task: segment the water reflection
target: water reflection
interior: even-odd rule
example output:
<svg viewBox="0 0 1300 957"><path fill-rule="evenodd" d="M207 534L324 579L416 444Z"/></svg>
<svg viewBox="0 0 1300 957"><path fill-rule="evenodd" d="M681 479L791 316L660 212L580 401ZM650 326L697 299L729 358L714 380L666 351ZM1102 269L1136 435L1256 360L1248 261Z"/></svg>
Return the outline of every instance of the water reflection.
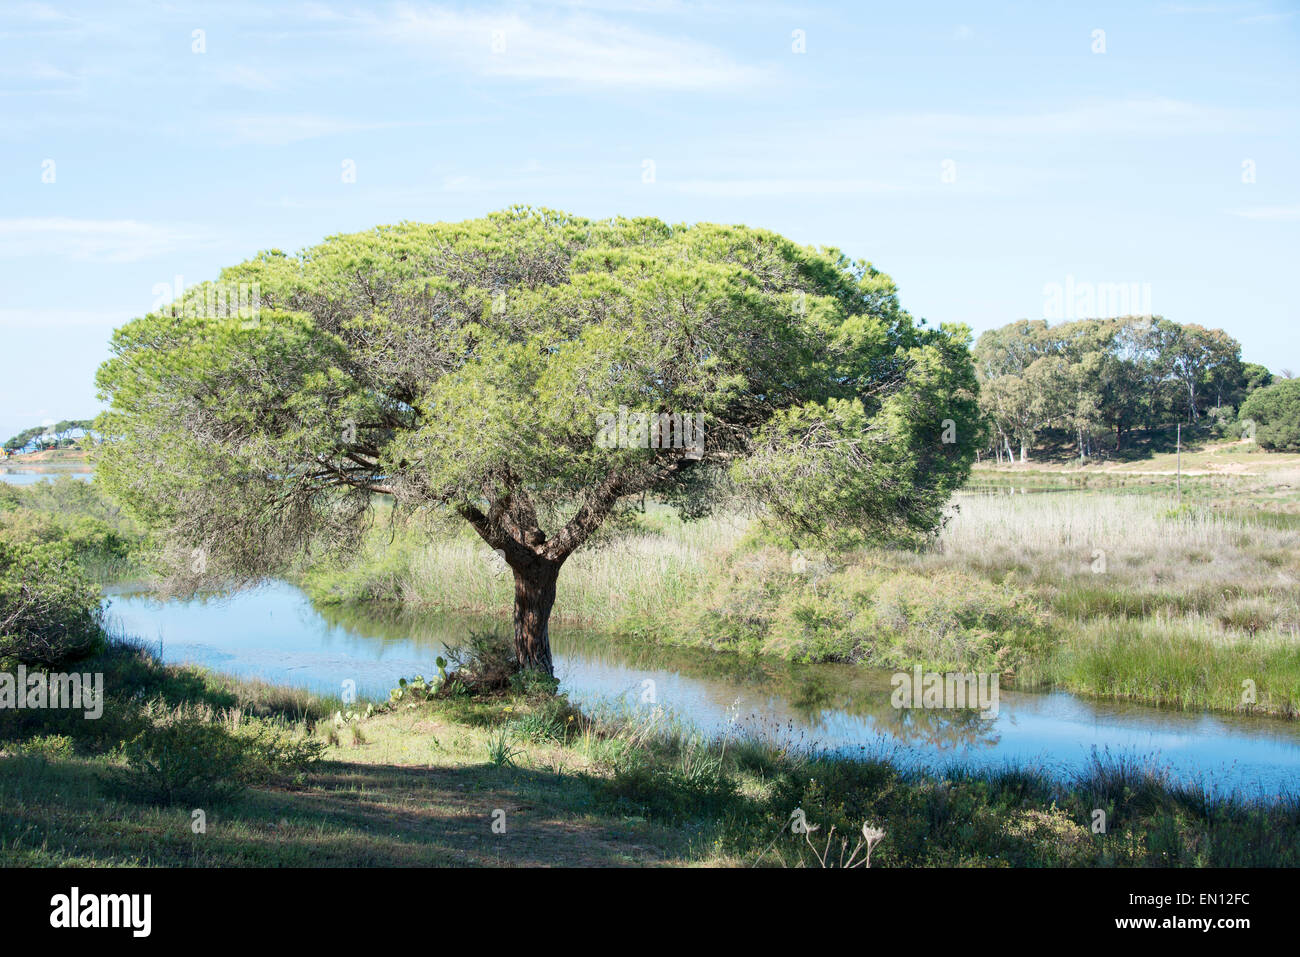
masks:
<svg viewBox="0 0 1300 957"><path fill-rule="evenodd" d="M1093 748L1157 757L1176 775L1216 790L1276 793L1300 784L1300 724L1276 719L1203 715L1077 698L1068 694L1002 693L998 716L984 719L976 710L894 709L889 673L843 665L803 665L614 641L593 631L558 625L552 628L557 674L571 698L588 706L613 703L630 708L660 708L707 734L725 734L741 728L780 743L853 752L886 752L901 761L937 767L956 760L982 767L1014 762L1063 773L1087 763ZM195 663L224 672L336 694L351 679L361 695L384 698L400 676L435 673L434 659L448 645L462 642L469 628L492 627L490 618L456 615L416 615L369 607L314 607L298 589L278 582L228 599L160 603L141 596L114 595L110 611L129 633L161 641L166 661Z"/></svg>

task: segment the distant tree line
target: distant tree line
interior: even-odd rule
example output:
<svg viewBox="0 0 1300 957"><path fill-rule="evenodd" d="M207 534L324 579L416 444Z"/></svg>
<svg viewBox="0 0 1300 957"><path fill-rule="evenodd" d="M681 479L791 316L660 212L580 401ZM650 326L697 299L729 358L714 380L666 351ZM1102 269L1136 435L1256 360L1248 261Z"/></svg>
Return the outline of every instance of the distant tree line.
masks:
<svg viewBox="0 0 1300 957"><path fill-rule="evenodd" d="M1273 374L1261 365L1241 362L1241 345L1223 330L1178 323L1156 316L1077 320L1050 326L1046 320L1021 320L982 334L973 352L981 388L981 407L991 435L989 451L998 458L1025 461L1039 434L1049 429L1066 433L1082 458L1108 447L1115 452L1128 446L1136 429L1149 431L1179 422L1209 424L1225 436L1244 426L1238 411L1249 396L1273 383Z"/></svg>
<svg viewBox="0 0 1300 957"><path fill-rule="evenodd" d="M94 422L90 419L85 420L62 420L51 426L34 426L20 432L5 442L3 448L10 453L29 448L38 449L68 447L79 437L76 433L83 435L91 433Z"/></svg>

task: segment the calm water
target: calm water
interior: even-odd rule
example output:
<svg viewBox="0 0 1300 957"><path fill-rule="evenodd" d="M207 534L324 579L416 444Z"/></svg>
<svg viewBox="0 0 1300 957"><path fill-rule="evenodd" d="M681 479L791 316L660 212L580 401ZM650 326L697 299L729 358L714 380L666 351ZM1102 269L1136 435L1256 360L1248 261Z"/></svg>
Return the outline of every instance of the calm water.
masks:
<svg viewBox="0 0 1300 957"><path fill-rule="evenodd" d="M52 466L43 467L19 466L8 468L0 465L0 482L18 485L26 485L53 479L62 475L69 475L78 480L91 481L95 473L81 465L75 468Z"/></svg>
<svg viewBox="0 0 1300 957"><path fill-rule="evenodd" d="M1261 718L1211 716L1081 699L1068 694L1002 693L998 716L983 720L972 712L893 709L889 674L850 666L745 662L706 652L682 653L615 642L586 630L555 626L552 637L561 688L580 704L617 703L640 709L647 688L662 707L708 734L740 726L780 741L852 751L890 752L899 761L938 767L956 760L979 765L1034 764L1062 774L1086 764L1094 750L1153 760L1183 779L1198 781L1214 791L1253 794L1300 790L1300 723ZM464 616L399 616L373 609L316 609L297 588L279 582L226 599L160 603L146 597L112 594L109 614L130 634L161 642L164 659L337 695L350 679L360 695L384 698L400 677L436 674L434 660L448 642L461 641L469 627L485 627L489 622Z"/></svg>

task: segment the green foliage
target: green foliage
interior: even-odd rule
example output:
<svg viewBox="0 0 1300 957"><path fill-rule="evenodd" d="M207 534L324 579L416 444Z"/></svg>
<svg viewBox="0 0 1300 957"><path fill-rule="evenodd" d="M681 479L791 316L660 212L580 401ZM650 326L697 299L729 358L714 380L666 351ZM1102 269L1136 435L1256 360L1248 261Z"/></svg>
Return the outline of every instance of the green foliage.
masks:
<svg viewBox="0 0 1300 957"><path fill-rule="evenodd" d="M285 780L296 781L319 761L326 747L324 743L299 736L269 719L248 718L237 725L233 733L243 751L243 763L239 777L247 784L264 784Z"/></svg>
<svg viewBox="0 0 1300 957"><path fill-rule="evenodd" d="M265 721L254 719L231 727L229 722L217 721L209 708L184 706L167 715L126 743L122 751L127 769L113 778L115 782L136 798L170 803L222 802L240 794L249 784L260 784L301 774L319 759L326 745L317 741L299 739Z"/></svg>
<svg viewBox="0 0 1300 957"><path fill-rule="evenodd" d="M917 662L939 669L1014 671L1041 652L1048 639L1046 615L1031 592L1009 583L995 583L978 576L952 571L936 576L905 568L890 568L861 554L840 566L815 557L804 572L792 571L790 554L763 548L733 558L725 575L719 576L684 614L660 627L655 637L673 643L700 644L805 662L833 661L861 663L882 667L909 667Z"/></svg>
<svg viewBox="0 0 1300 957"><path fill-rule="evenodd" d="M1042 320L1022 320L984 333L975 347L975 359L980 381L980 405L994 436L992 447L997 455L1026 454L1038 435L1049 428L1064 432L1075 445L1075 456L1094 454L1099 435L1112 431L1117 452L1135 427L1153 428L1177 417L1192 423L1216 409L1233 404L1265 380L1268 370L1240 363L1240 345L1222 330L1174 323L1161 317L1130 316L1114 319L1084 319L1053 326Z"/></svg>
<svg viewBox="0 0 1300 957"><path fill-rule="evenodd" d="M465 645L445 647L447 676L443 686L446 690L461 689L477 694L507 690L518 683L521 670L512 637L496 630L482 631L470 630Z"/></svg>
<svg viewBox="0 0 1300 957"><path fill-rule="evenodd" d="M765 501L807 534L911 535L936 525L945 495L964 479L980 437L975 382L964 327L923 328L900 308L894 283L868 263L851 261L835 250L803 247L767 230L715 225L673 226L646 218L594 221L554 211L517 208L465 223L405 223L332 238L296 257L270 251L222 273L223 281L258 283L264 308L256 317L206 318L184 309L140 318L118 330L97 384L112 407L99 423L108 440L97 473L144 521L165 531L180 570L202 548L209 577L255 577L283 570L309 539L330 547L352 542L373 492L390 492L402 502L455 509L516 567L537 556L558 564L628 498L653 490L701 514L734 494ZM600 415L639 412L699 414L706 433L702 455L680 448L606 447L597 441Z"/></svg>
<svg viewBox="0 0 1300 957"><path fill-rule="evenodd" d="M1241 406L1239 417L1243 422L1249 420L1255 422L1255 440L1262 447L1271 451L1300 451L1300 379L1280 380L1253 392Z"/></svg>
<svg viewBox="0 0 1300 957"><path fill-rule="evenodd" d="M631 759L620 764L611 778L600 781L597 786L598 799L624 812L632 812L667 821L679 821L719 816L736 800L739 782L726 769L721 755L715 750L695 741L689 741L669 763L652 760L643 752L635 752Z"/></svg>
<svg viewBox="0 0 1300 957"><path fill-rule="evenodd" d="M523 750L515 747L507 728L500 728L490 736L487 746L487 755L489 763L494 767L500 768L513 766L515 758L523 754Z"/></svg>
<svg viewBox="0 0 1300 957"><path fill-rule="evenodd" d="M229 799L244 790L245 749L240 741L206 715L186 709L142 732L126 744L123 752L128 771L117 778L127 792L142 799L171 803L219 802Z"/></svg>
<svg viewBox="0 0 1300 957"><path fill-rule="evenodd" d="M36 757L48 760L54 760L68 758L74 755L74 743L72 738L66 735L54 734L34 736L20 743L18 747L18 753L28 757Z"/></svg>
<svg viewBox="0 0 1300 957"><path fill-rule="evenodd" d="M433 699L446 681L445 659L437 657L440 675L431 681L427 681L422 674L410 679L400 677L398 687L390 690L390 705L402 704L411 705Z"/></svg>
<svg viewBox="0 0 1300 957"><path fill-rule="evenodd" d="M69 476L61 476L54 480L23 486L0 485L0 538L14 543L37 544L63 543L89 576L100 582L112 581L140 572L147 550L144 536L138 526L122 513L119 507L106 498L96 483L79 481Z"/></svg>
<svg viewBox="0 0 1300 957"><path fill-rule="evenodd" d="M1244 394L1248 395L1261 388L1267 387L1273 383L1274 378L1270 370L1259 364L1246 362L1242 367L1243 382L1242 382Z"/></svg>
<svg viewBox="0 0 1300 957"><path fill-rule="evenodd" d="M0 539L0 662L7 661L45 668L54 668L90 655L103 646L103 617L98 586L91 581L74 559L70 548L62 543L32 545Z"/></svg>

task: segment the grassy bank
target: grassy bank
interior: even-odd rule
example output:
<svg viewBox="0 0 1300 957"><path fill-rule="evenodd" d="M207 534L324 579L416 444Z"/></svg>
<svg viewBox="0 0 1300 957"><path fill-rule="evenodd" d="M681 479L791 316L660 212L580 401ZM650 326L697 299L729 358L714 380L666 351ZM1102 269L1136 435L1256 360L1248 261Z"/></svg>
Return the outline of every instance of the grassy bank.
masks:
<svg viewBox="0 0 1300 957"><path fill-rule="evenodd" d="M342 705L279 689L223 680L193 669L162 666L141 646L117 643L101 658L80 667L104 670L110 693L101 722L28 711L19 727L9 712L0 725L0 865L337 866L398 865L629 865L818 866L863 861L863 826L872 829L871 866L969 866L1294 865L1300 862L1300 803L1290 799L1268 804L1214 799L1195 789L1181 788L1133 762L1103 760L1071 780L1056 780L1027 767L980 774L960 767L943 774L905 773L883 756L855 761L781 750L747 738L701 740L651 712L590 717L572 710L564 700L520 693L427 695L413 691L369 714L331 718ZM175 793L156 791L136 739L204 742L204 769L228 749L211 741L242 741L237 789L183 767L172 772L186 787ZM789 825L797 808L816 831L795 835Z"/></svg>
<svg viewBox="0 0 1300 957"><path fill-rule="evenodd" d="M571 558L562 575L555 615L641 640L801 661L836 661L884 667L1001 671L1008 682L1181 707L1295 716L1300 710L1300 516L1300 474L1274 469L1264 476L1207 476L1186 480L1181 500L1165 477L1036 473L1008 485L996 474L956 497L951 520L931 548L916 551L869 549L829 555L774 538L740 515L684 524L672 510L652 505ZM444 538L412 524L380 524L361 553L340 564L314 566L303 576L306 589L319 602L391 601L409 607L509 614L514 590L508 572L467 529Z"/></svg>

